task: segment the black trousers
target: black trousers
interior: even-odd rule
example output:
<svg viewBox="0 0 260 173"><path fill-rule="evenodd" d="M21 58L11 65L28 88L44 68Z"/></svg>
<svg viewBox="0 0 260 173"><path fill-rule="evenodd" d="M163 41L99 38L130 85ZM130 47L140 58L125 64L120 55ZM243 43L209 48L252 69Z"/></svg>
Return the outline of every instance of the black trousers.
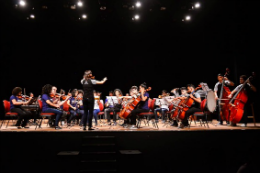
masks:
<svg viewBox="0 0 260 173"><path fill-rule="evenodd" d="M10 112L14 112L18 113L18 119L16 125L17 126L22 126L22 127L26 126L29 119L33 117L33 114L29 111L25 110L21 108L14 108L10 110L12 111ZM23 120L23 122L21 121ZM22 125L21 123L22 122Z"/></svg>
<svg viewBox="0 0 260 173"><path fill-rule="evenodd" d="M145 109L135 108L137 109L132 110L129 116L131 121L130 124L132 125L136 125L136 119L138 114L141 113L145 112L149 112L149 110Z"/></svg>
<svg viewBox="0 0 260 173"><path fill-rule="evenodd" d="M184 119L182 120L182 124L186 125L187 127L188 123L188 119L190 116L191 115L192 115L196 112L201 112L201 109L196 107L192 107L186 111Z"/></svg>
<svg viewBox="0 0 260 173"><path fill-rule="evenodd" d="M241 122L247 124L248 120L248 115L249 117L252 112L251 109L251 103L247 102L246 103L244 106L244 112L242 117Z"/></svg>
<svg viewBox="0 0 260 173"><path fill-rule="evenodd" d="M89 128L92 127L93 112L94 108L94 98L83 98L83 103L84 113L82 117L82 120L83 126L86 126L88 120L88 126Z"/></svg>

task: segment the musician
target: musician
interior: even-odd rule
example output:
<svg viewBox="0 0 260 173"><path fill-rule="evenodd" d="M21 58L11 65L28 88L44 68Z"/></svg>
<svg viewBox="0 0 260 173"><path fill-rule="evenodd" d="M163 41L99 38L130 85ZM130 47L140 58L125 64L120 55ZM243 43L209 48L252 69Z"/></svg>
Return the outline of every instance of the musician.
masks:
<svg viewBox="0 0 260 173"><path fill-rule="evenodd" d="M231 91L230 96L229 94L228 98L232 98L235 93L239 91L245 82L246 82L245 86L244 86L243 90L247 91L245 92L248 98L248 99L244 106L244 111L241 121L242 119L243 125L241 125L245 127L247 126L247 122L248 118L246 118L250 115L251 111L251 106L250 106L253 102L253 94L257 91L256 87L252 84L251 80L247 80L247 76L245 75L241 75L240 78L240 83L235 89ZM236 126L236 123L231 122L231 126Z"/></svg>
<svg viewBox="0 0 260 173"><path fill-rule="evenodd" d="M181 87L180 89L178 88L173 89L172 92L173 93L175 94L175 98L173 98L173 102L175 100L182 100L183 98L187 98L189 96L188 91L186 87ZM178 127L178 124L177 119L173 119L173 124L172 122L171 126ZM181 94L178 94L180 93L176 91L180 90L181 92ZM171 111L173 112L176 110L174 109Z"/></svg>
<svg viewBox="0 0 260 173"><path fill-rule="evenodd" d="M81 125L82 127L82 118L84 114L83 99L84 91L80 89L78 89L78 93L77 100L78 100L77 105L78 108L77 111L78 116L77 121L80 127ZM79 121L80 119L80 123Z"/></svg>
<svg viewBox="0 0 260 173"><path fill-rule="evenodd" d="M81 79L81 83L83 86L84 95L83 96L83 100L84 114L82 118L83 124L83 130L86 130L87 119L88 121L88 130L94 130L94 128L92 128L92 122L94 107L94 96L93 89L94 91L94 86L98 84L104 84L107 80L106 76L102 81L95 80L91 70L87 70L84 73L82 81Z"/></svg>
<svg viewBox="0 0 260 173"><path fill-rule="evenodd" d="M69 107L70 116L67 122L67 125L70 126L71 126L71 121L77 116L78 104L77 95L78 97L78 91L77 89L73 89L71 93L71 95L70 99L67 100L67 103Z"/></svg>
<svg viewBox="0 0 260 173"><path fill-rule="evenodd" d="M145 82L143 83L139 86L139 88L140 96L141 100L137 107L133 110L132 111L129 116L131 120L130 124L130 126L131 124L130 129L137 129L136 122L137 114L144 112L149 112L148 101L149 97L149 93L145 90L147 90L147 86Z"/></svg>
<svg viewBox="0 0 260 173"><path fill-rule="evenodd" d="M109 100L106 102L106 107L108 107L104 110L104 114L107 120L109 126L110 124L111 126L111 116L110 112L113 112L113 121L114 125L117 125L116 121L117 117L117 113L120 112L120 111L122 107L122 98L123 94L121 90L119 89L115 89L113 93L113 96L117 96L118 102L117 104L114 104L113 101Z"/></svg>
<svg viewBox="0 0 260 173"><path fill-rule="evenodd" d="M135 98L137 98L138 94L138 87L136 86L132 86L129 90L129 95ZM128 128L129 125L130 127L130 117L126 119L125 119L123 124L120 125L124 127L124 128ZM128 104L129 104L134 100L132 99L128 99L130 100L126 100L125 105Z"/></svg>
<svg viewBox="0 0 260 173"><path fill-rule="evenodd" d="M189 96L187 97L179 97L182 99L186 99L190 98L194 100L194 101L190 108L185 112L185 116L183 120L182 120L180 125L179 128L183 128L189 126L188 122L188 118L196 112L200 112L201 111L200 107L201 99L200 94L199 94L195 92L195 88L193 84L188 84L187 87L188 92Z"/></svg>
<svg viewBox="0 0 260 173"><path fill-rule="evenodd" d="M42 103L42 112L49 113L55 113L55 123L54 125L55 129L62 129L58 124L61 117L63 113L63 111L64 110L60 109L60 106L64 104L70 97L66 97L66 99L65 100L61 102L55 97L57 89L58 88L49 84L47 84L42 87L42 99L41 97Z"/></svg>
<svg viewBox="0 0 260 173"><path fill-rule="evenodd" d="M95 99L94 106L94 110L93 114L95 122L95 126L98 126L98 120L97 122L98 118L98 114L100 111L100 109L99 104L102 103L103 105L103 101L104 100L100 99L101 94L102 93L94 90L94 95Z"/></svg>
<svg viewBox="0 0 260 173"><path fill-rule="evenodd" d="M162 90L162 95L160 97L165 100L163 102L168 103L166 104L159 104L157 108L154 109L155 119L156 123L158 123L158 113L160 113L162 117L162 123L165 123L165 117L166 119L165 115L166 113L169 109L168 100L167 100L164 98L168 96L167 90Z"/></svg>
<svg viewBox="0 0 260 173"><path fill-rule="evenodd" d="M15 127L16 125L18 129L25 128L30 128L27 125L28 120L32 117L32 113L29 111L25 110L20 106L23 105L28 105L32 98L31 97L27 100L29 101L23 102L22 99L22 88L18 87L15 87L12 91L12 96L11 94L9 101L10 99L10 111L12 112L16 112L18 114L18 118ZM20 97L21 99L19 99Z"/></svg>
<svg viewBox="0 0 260 173"><path fill-rule="evenodd" d="M234 86L234 82L230 81L225 75L225 78L223 74L218 74L217 77L218 81L215 85L214 87L215 99L218 100L219 99L222 86L222 85L224 79L224 86L227 87ZM219 124L219 125L223 125L223 121L221 117L220 116L219 109L216 109L216 113L218 114ZM227 124L229 124L228 120L226 120ZM219 106L218 103L219 104L217 100L217 102L218 108ZM224 114L222 111L221 114Z"/></svg>

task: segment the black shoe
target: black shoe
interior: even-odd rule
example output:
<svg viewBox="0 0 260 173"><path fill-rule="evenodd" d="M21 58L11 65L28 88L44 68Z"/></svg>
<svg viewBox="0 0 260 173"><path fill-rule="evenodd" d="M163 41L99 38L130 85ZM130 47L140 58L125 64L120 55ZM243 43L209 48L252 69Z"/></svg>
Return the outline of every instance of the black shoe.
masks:
<svg viewBox="0 0 260 173"><path fill-rule="evenodd" d="M28 128L26 129L30 128L27 126L23 126L23 128Z"/></svg>
<svg viewBox="0 0 260 173"><path fill-rule="evenodd" d="M234 126L233 127L237 126L236 123L233 123L231 122L230 126Z"/></svg>
<svg viewBox="0 0 260 173"><path fill-rule="evenodd" d="M63 129L59 126L55 126L55 129Z"/></svg>
<svg viewBox="0 0 260 173"><path fill-rule="evenodd" d="M17 129L22 129L22 127L21 126L17 126Z"/></svg>
<svg viewBox="0 0 260 173"><path fill-rule="evenodd" d="M94 128L90 127L89 126L88 130L96 130Z"/></svg>
<svg viewBox="0 0 260 173"><path fill-rule="evenodd" d="M174 123L172 124L171 125L171 126L178 127L178 124Z"/></svg>

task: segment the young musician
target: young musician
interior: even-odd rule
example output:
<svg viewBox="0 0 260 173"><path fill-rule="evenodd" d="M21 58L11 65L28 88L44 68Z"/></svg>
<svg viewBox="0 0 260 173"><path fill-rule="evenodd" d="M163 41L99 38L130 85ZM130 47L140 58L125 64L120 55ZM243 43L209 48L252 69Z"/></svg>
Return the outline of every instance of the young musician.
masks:
<svg viewBox="0 0 260 173"><path fill-rule="evenodd" d="M133 98L137 98L138 94L138 87L136 86L132 86L129 90L129 95L133 97ZM130 118L126 119L125 119L123 124L120 125L123 126L123 127L126 128L130 125ZM133 100L134 99L131 99L127 100L125 104L130 104Z"/></svg>
<svg viewBox="0 0 260 173"><path fill-rule="evenodd" d="M18 119L15 126L17 126L18 129L25 128L30 128L26 126L28 121L32 116L32 113L29 111L25 110L20 106L23 105L28 105L32 98L30 97L28 101L24 102L20 99L18 98L22 98L22 88L18 87L15 87L12 91L12 95L10 97L10 111L12 112L16 112L18 115Z"/></svg>
<svg viewBox="0 0 260 173"><path fill-rule="evenodd" d="M108 107L104 110L104 114L107 119L108 125L111 125L111 117L110 112L111 112L115 113L111 116L113 116L113 122L116 126L117 113L120 112L121 107L122 103L122 98L121 98L123 95L122 91L119 89L115 89L113 95L117 97L117 102L118 102L117 104L113 103L113 100L109 100L107 101L105 106Z"/></svg>
<svg viewBox="0 0 260 173"><path fill-rule="evenodd" d="M133 110L132 111L129 116L131 120L130 125L131 123L130 129L137 129L136 122L137 114L144 112L149 112L148 101L149 97L149 93L145 90L147 90L147 86L146 83L142 83L139 87L140 96L141 100L138 106L139 107L137 107Z"/></svg>
<svg viewBox="0 0 260 173"><path fill-rule="evenodd" d="M98 118L98 114L100 111L100 106L99 108L100 101L103 105L103 100L100 99L101 93L99 92L94 91L95 102L94 103L94 110L93 114L95 122L95 126L98 126L98 120L97 122Z"/></svg>
<svg viewBox="0 0 260 173"><path fill-rule="evenodd" d="M83 86L83 92L84 90L83 100L84 114L82 118L83 122L83 130L86 130L87 119L88 121L88 130L94 130L94 128L92 128L92 122L94 107L94 96L93 89L94 91L94 86L98 84L104 84L107 80L106 76L102 81L95 80L91 70L86 70L84 73L83 80L82 78L81 83Z"/></svg>
<svg viewBox="0 0 260 173"><path fill-rule="evenodd" d="M240 78L240 84L232 91L228 97L228 98L232 98L235 93L239 91L245 82L247 82L246 83L243 89L245 92L248 99L244 106L244 112L241 120L245 124L241 125L247 127L247 122L248 118L246 118L250 115L251 107L250 105L253 103L253 94L257 91L256 87L252 84L250 80L247 80L247 79L246 75L241 75ZM236 123L231 122L231 126L236 126Z"/></svg>
<svg viewBox="0 0 260 173"><path fill-rule="evenodd" d="M69 107L70 116L67 122L67 125L70 126L71 126L71 121L77 116L78 108L78 102L77 98L78 94L78 90L77 89L73 89L71 93L71 95L70 99L67 100L67 103Z"/></svg>
<svg viewBox="0 0 260 173"><path fill-rule="evenodd" d="M82 118L84 114L83 99L84 91L80 89L78 91L77 101L78 99L77 105L78 109L77 110L78 116L77 116L78 118L77 119L79 126L82 126ZM80 123L79 121L80 118Z"/></svg>
<svg viewBox="0 0 260 173"><path fill-rule="evenodd" d="M42 112L49 113L54 113L56 114L55 119L55 125L54 123L55 129L63 129L59 126L58 125L59 121L63 113L63 110L59 107L64 104L70 97L67 97L64 101L60 102L58 98L57 100L55 96L56 94L57 89L56 87L49 84L46 84L46 85L42 87L42 99L41 97L42 103Z"/></svg>
<svg viewBox="0 0 260 173"><path fill-rule="evenodd" d="M190 108L185 112L185 116L182 120L180 125L179 128L183 128L189 126L188 122L188 118L196 112L200 112L201 111L200 107L201 99L200 94L199 94L195 92L195 88L193 84L188 84L187 87L189 95L188 97L179 97L182 99L186 99L190 98L194 101Z"/></svg>
<svg viewBox="0 0 260 173"><path fill-rule="evenodd" d="M217 78L218 80L219 81L215 84L214 88L215 98L217 100L219 99L222 86L223 81L224 79L224 86L227 87L234 86L234 83L227 78L225 75L225 78L223 74L218 74ZM222 125L223 125L223 121L221 117L220 118L220 114L224 114L223 112L223 108L220 113L218 108L217 110L216 108L216 113L218 114L219 124ZM217 103L218 107L220 107L218 100ZM227 124L229 123L228 120L226 120Z"/></svg>
<svg viewBox="0 0 260 173"><path fill-rule="evenodd" d="M157 105L158 107L154 109L155 120L158 124L158 114L156 113L160 113L162 117L162 122L165 123L165 117L166 119L165 115L166 113L169 109L168 100L167 100L164 98L168 96L167 91L168 90L162 90L162 95L160 96L163 101L161 102L163 102L162 104L159 99L159 103L160 101L159 105Z"/></svg>
<svg viewBox="0 0 260 173"><path fill-rule="evenodd" d="M180 88L181 94L178 93L180 92L174 91L176 89L173 90L173 94L174 93L176 97L172 99L174 100L172 101L178 100L182 100L180 99L187 98L189 96L188 91L186 87L182 87ZM173 124L172 122L171 126L178 127L178 123L176 119L173 119ZM171 110L173 111L176 109ZM179 90L178 88L177 90Z"/></svg>

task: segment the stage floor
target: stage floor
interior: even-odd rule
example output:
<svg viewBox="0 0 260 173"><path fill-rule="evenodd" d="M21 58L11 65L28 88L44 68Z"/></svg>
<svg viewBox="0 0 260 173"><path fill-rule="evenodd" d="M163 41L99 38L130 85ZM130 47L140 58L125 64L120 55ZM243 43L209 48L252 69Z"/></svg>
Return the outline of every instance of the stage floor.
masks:
<svg viewBox="0 0 260 173"><path fill-rule="evenodd" d="M135 131L139 132L143 131L148 132L157 131L196 131L229 130L259 130L260 128L260 123L249 123L248 122L247 127L243 127L243 123L238 123L236 127L227 125L224 121L223 125L218 125L218 121L217 120L213 120L208 122L209 127L208 128L206 124L200 123L200 121L196 121L196 124L193 120L191 123L191 126L183 129L179 129L178 127L173 127L170 123L166 122L167 123L162 123L160 119L158 126L160 128L156 128L151 124L153 123L145 124L142 120L140 128L136 129L123 128L123 127L119 125L123 122L119 119L117 125L112 125L110 126L105 123L99 122L99 126L94 126L96 130L92 130L92 132L97 132L102 131L100 132L111 131L121 131L119 132L126 131L131 131L131 132ZM89 130L83 131L83 128L78 125L74 125L68 128L66 124L62 126L61 125L62 129L57 130L48 126L47 124L47 120L43 120L41 128L37 127L34 125L29 124L29 129L19 129L18 130L16 126L14 126L15 122L15 119L13 122L9 122L8 128L7 126L6 128L7 121L3 123L2 127L1 127L0 131L5 132L22 132L26 131L35 132L78 132L85 132Z"/></svg>

